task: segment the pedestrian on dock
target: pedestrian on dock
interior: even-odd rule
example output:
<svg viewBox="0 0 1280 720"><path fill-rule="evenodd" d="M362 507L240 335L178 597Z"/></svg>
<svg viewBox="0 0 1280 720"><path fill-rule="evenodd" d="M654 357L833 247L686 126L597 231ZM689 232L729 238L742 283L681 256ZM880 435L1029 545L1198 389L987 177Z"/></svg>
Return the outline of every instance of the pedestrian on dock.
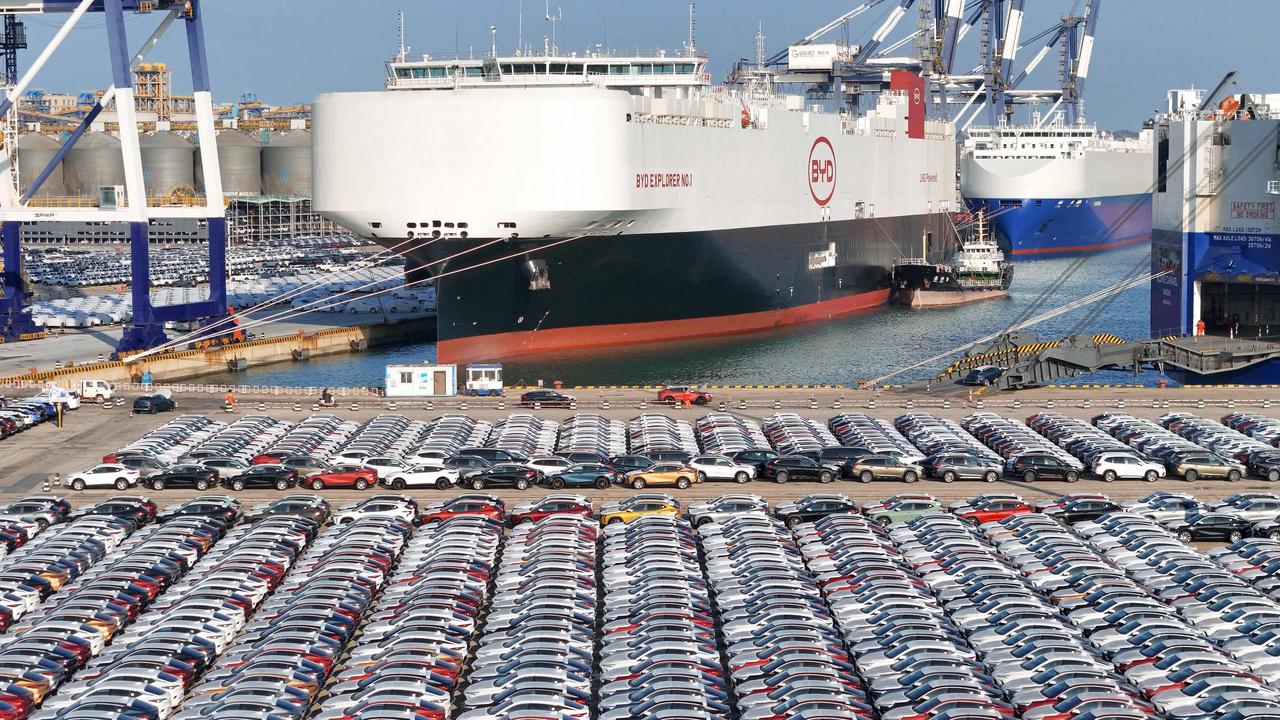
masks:
<svg viewBox="0 0 1280 720"><path fill-rule="evenodd" d="M235 408L235 397L233 391L228 391L225 397L225 408Z"/></svg>

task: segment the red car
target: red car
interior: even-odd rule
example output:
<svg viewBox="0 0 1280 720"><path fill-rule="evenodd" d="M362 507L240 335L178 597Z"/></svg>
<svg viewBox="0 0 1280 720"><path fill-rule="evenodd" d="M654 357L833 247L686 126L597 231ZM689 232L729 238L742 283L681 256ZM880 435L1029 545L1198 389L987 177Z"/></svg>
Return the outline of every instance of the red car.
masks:
<svg viewBox="0 0 1280 720"><path fill-rule="evenodd" d="M429 506L425 509L421 519L421 523L441 522L457 516L480 515L501 522L505 519L505 507L500 501L496 502L490 499L481 497L471 497L464 495L447 501Z"/></svg>
<svg viewBox="0 0 1280 720"><path fill-rule="evenodd" d="M982 505L964 510L957 513L958 517L978 524L999 521L1014 515L1033 512L1033 508L1025 502L1009 500L995 500Z"/></svg>
<svg viewBox="0 0 1280 720"><path fill-rule="evenodd" d="M590 517L594 514L592 504L569 498L562 498L548 497L530 504L524 505L512 512L511 521L513 526L528 522L537 521L555 515L575 515Z"/></svg>
<svg viewBox="0 0 1280 720"><path fill-rule="evenodd" d="M373 469L356 465L335 465L324 471L313 474L306 477L303 484L314 490L322 490L328 488L353 488L359 490L364 490L377 484L377 473Z"/></svg>
<svg viewBox="0 0 1280 720"><path fill-rule="evenodd" d="M251 465L271 464L280 464L283 459L295 453L284 451L269 451L256 455L250 462Z"/></svg>
<svg viewBox="0 0 1280 720"><path fill-rule="evenodd" d="M686 402L696 405L704 405L712 402L712 394L695 387L687 386L669 386L658 392L658 402L663 403L682 404Z"/></svg>

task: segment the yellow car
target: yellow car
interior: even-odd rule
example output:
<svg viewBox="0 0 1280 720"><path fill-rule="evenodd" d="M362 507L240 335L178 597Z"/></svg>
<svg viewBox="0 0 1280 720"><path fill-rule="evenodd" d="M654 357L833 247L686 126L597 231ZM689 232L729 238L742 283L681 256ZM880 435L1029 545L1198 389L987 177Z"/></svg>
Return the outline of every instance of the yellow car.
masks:
<svg viewBox="0 0 1280 720"><path fill-rule="evenodd" d="M691 467L676 463L659 463L645 469L628 472L623 479L624 484L636 489L641 489L647 487L673 486L680 489L688 488L692 484L698 481L698 471Z"/></svg>
<svg viewBox="0 0 1280 720"><path fill-rule="evenodd" d="M616 523L624 523L642 517L650 515L665 515L673 517L678 517L680 513L679 507L671 503L654 500L634 503L612 512L602 513L600 519L601 525L608 525Z"/></svg>

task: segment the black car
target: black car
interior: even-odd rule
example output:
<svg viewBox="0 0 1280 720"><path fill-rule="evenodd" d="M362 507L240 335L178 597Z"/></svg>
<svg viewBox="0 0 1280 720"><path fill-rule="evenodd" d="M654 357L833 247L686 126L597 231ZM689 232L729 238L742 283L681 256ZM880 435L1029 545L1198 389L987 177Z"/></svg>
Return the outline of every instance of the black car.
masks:
<svg viewBox="0 0 1280 720"><path fill-rule="evenodd" d="M793 480L806 480L824 482L832 482L839 472L839 468L820 464L814 459L800 455L788 455L775 458L766 462L760 476L764 478L772 479L781 484Z"/></svg>
<svg viewBox="0 0 1280 720"><path fill-rule="evenodd" d="M469 447L458 450L454 456L472 456L481 458L487 461L491 464L496 463L521 463L525 462L529 459L517 453L496 448L482 447Z"/></svg>
<svg viewBox="0 0 1280 720"><path fill-rule="evenodd" d="M158 412L170 411L175 409L176 404L171 398L161 394L141 397L134 400L132 408L134 413L143 413L154 414Z"/></svg>
<svg viewBox="0 0 1280 720"><path fill-rule="evenodd" d="M227 527L231 527L243 517L240 502L229 499L209 498L195 498L173 509L164 511L158 515L157 520L162 523L179 517L203 517L212 518L222 521Z"/></svg>
<svg viewBox="0 0 1280 720"><path fill-rule="evenodd" d="M978 367L971 370L961 379L957 381L957 384L969 386L987 386L1000 377L1006 372L1006 368L988 365Z"/></svg>
<svg viewBox="0 0 1280 720"><path fill-rule="evenodd" d="M274 516L287 516L307 518L318 524L324 524L329 518L331 514L328 502L288 498L284 498L273 502L251 513L248 518L251 522Z"/></svg>
<svg viewBox="0 0 1280 720"><path fill-rule="evenodd" d="M490 467L494 464L482 457L471 455L455 455L444 460L443 463L446 467L458 469L463 476L470 472L480 471Z"/></svg>
<svg viewBox="0 0 1280 720"><path fill-rule="evenodd" d="M218 485L218 473L214 470L198 464L180 464L146 478L143 482L154 490L160 491L169 488L194 488L202 491Z"/></svg>
<svg viewBox="0 0 1280 720"><path fill-rule="evenodd" d="M1247 468L1249 472L1273 482L1280 481L1280 451L1274 450L1262 450L1251 453L1245 462Z"/></svg>
<svg viewBox="0 0 1280 720"><path fill-rule="evenodd" d="M859 510L858 505L847 498L834 496L806 496L795 501L777 505L775 509L775 515L789 526L795 526L805 522L815 521L826 516L836 514L856 514Z"/></svg>
<svg viewBox="0 0 1280 720"><path fill-rule="evenodd" d="M646 456L640 455L618 455L608 458L605 464L623 474L635 470L643 470L655 464L654 460Z"/></svg>
<svg viewBox="0 0 1280 720"><path fill-rule="evenodd" d="M1067 524L1073 524L1086 521L1094 521L1110 513L1122 511L1122 507L1110 501L1096 499L1082 498L1071 501L1059 508L1049 508L1045 513Z"/></svg>
<svg viewBox="0 0 1280 720"><path fill-rule="evenodd" d="M778 453L772 450L762 449L754 449L750 450L744 450L733 453L728 457L736 463L750 465L754 466L757 472L757 477L762 476L765 464L772 459L779 457Z"/></svg>
<svg viewBox="0 0 1280 720"><path fill-rule="evenodd" d="M253 466L241 473L230 477L221 479L220 483L223 487L237 491L246 489L271 488L282 491L295 487L300 477L297 470L277 464L262 464Z"/></svg>
<svg viewBox="0 0 1280 720"><path fill-rule="evenodd" d="M554 390L540 389L523 393L520 398L520 406L525 407L532 407L536 404L541 407L561 407L568 408L576 399Z"/></svg>
<svg viewBox="0 0 1280 720"><path fill-rule="evenodd" d="M523 465L506 463L496 465L480 471L469 474L463 477L459 484L478 490L488 487L512 487L518 490L524 490L537 482L540 476L538 471Z"/></svg>
<svg viewBox="0 0 1280 720"><path fill-rule="evenodd" d="M693 454L678 450L659 450L646 453L647 457L657 463L677 463L685 465L692 459Z"/></svg>
<svg viewBox="0 0 1280 720"><path fill-rule="evenodd" d="M1044 479L1056 479L1074 483L1080 479L1080 471L1060 458L1053 455L1031 453L1018 457L1010 463L1009 468L1012 474L1019 477L1026 482L1033 482Z"/></svg>
<svg viewBox="0 0 1280 720"><path fill-rule="evenodd" d="M155 519L156 513L155 507L136 500L111 499L84 509L77 515L82 516L109 516L118 518L132 523L135 528L140 528L148 524Z"/></svg>
<svg viewBox="0 0 1280 720"><path fill-rule="evenodd" d="M1179 540L1185 542L1209 540L1235 542L1253 533L1253 523L1243 518L1227 513L1203 513L1184 520L1165 523L1165 527L1176 534Z"/></svg>

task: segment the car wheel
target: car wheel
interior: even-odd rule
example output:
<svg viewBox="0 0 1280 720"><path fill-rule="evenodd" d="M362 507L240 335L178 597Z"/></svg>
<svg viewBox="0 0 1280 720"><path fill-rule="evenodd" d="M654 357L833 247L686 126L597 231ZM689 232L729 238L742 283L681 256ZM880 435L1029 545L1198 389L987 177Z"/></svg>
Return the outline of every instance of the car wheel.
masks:
<svg viewBox="0 0 1280 720"><path fill-rule="evenodd" d="M71 484L71 488L76 491L81 491L85 489L85 484L83 480L79 479L74 479Z"/></svg>
<svg viewBox="0 0 1280 720"><path fill-rule="evenodd" d="M358 478L354 484L355 489L363 491L368 488L369 484L364 478Z"/></svg>
<svg viewBox="0 0 1280 720"><path fill-rule="evenodd" d="M1177 533L1177 537L1180 541L1185 542L1190 542L1192 539L1192 534L1188 531L1184 530Z"/></svg>
<svg viewBox="0 0 1280 720"><path fill-rule="evenodd" d="M1037 481L1037 473L1033 470L1028 469L1024 471L1022 475L1023 481L1029 483Z"/></svg>
<svg viewBox="0 0 1280 720"><path fill-rule="evenodd" d="M151 485L153 489L157 491L161 491L165 489L165 481L162 479L158 479L153 481Z"/></svg>
<svg viewBox="0 0 1280 720"><path fill-rule="evenodd" d="M882 526L887 526L892 523L891 519L887 517L882 517L878 519L878 523Z"/></svg>
<svg viewBox="0 0 1280 720"><path fill-rule="evenodd" d="M865 470L859 474L859 478L860 482L865 483L869 483L873 481L874 477L873 472Z"/></svg>
<svg viewBox="0 0 1280 720"><path fill-rule="evenodd" d="M701 471L698 471L697 476L697 482L702 483L707 482L707 477L705 473Z"/></svg>
<svg viewBox="0 0 1280 720"><path fill-rule="evenodd" d="M126 489L128 485L127 481L123 478L117 478L114 483L114 487L118 490L122 490Z"/></svg>
<svg viewBox="0 0 1280 720"><path fill-rule="evenodd" d="M684 477L679 477L676 482L676 487L679 489L687 489L690 485L689 479Z"/></svg>
<svg viewBox="0 0 1280 720"><path fill-rule="evenodd" d="M918 476L916 472L912 471L908 471L904 474L903 478L906 483L914 483L918 481Z"/></svg>
<svg viewBox="0 0 1280 720"><path fill-rule="evenodd" d="M643 478L637 477L632 482L632 487L635 489L642 489L646 486L646 482Z"/></svg>
<svg viewBox="0 0 1280 720"><path fill-rule="evenodd" d="M997 482L999 478L999 474L994 471L988 471L984 476L985 481L989 483L993 483Z"/></svg>
<svg viewBox="0 0 1280 720"><path fill-rule="evenodd" d="M438 478L435 484L435 489L443 491L448 490L451 486L451 481L447 478ZM405 487L402 480L400 487L401 490Z"/></svg>
<svg viewBox="0 0 1280 720"><path fill-rule="evenodd" d="M283 491L288 489L288 484L286 480L282 479L276 481L275 486L278 491Z"/></svg>
<svg viewBox="0 0 1280 720"><path fill-rule="evenodd" d="M1267 472L1266 476L1267 480L1271 482L1275 482L1280 481L1280 469L1272 468Z"/></svg>
<svg viewBox="0 0 1280 720"><path fill-rule="evenodd" d="M240 480L232 481L232 489L238 491L244 490L245 486L244 482Z"/></svg>
<svg viewBox="0 0 1280 720"><path fill-rule="evenodd" d="M944 472L942 476L942 480L946 483L953 483L957 479L957 475L953 470L949 470Z"/></svg>
<svg viewBox="0 0 1280 720"><path fill-rule="evenodd" d="M206 490L210 486L206 480L201 479L196 481L195 485L196 489L202 491Z"/></svg>
<svg viewBox="0 0 1280 720"><path fill-rule="evenodd" d="M834 474L828 471L820 472L819 479L820 483L829 483L834 481Z"/></svg>
<svg viewBox="0 0 1280 720"><path fill-rule="evenodd" d="M406 481L402 478L397 478L392 480L391 487L396 490L403 490L406 486ZM438 488L438 482L437 485Z"/></svg>
<svg viewBox="0 0 1280 720"><path fill-rule="evenodd" d="M554 478L549 481L550 486L554 489L563 489L565 486L564 480L561 478Z"/></svg>
<svg viewBox="0 0 1280 720"><path fill-rule="evenodd" d="M311 482L311 488L318 491L324 489L324 485L323 481L319 479L316 479Z"/></svg>
<svg viewBox="0 0 1280 720"><path fill-rule="evenodd" d="M1080 477L1080 473L1074 470L1068 470L1065 475L1066 482L1070 483L1074 483L1079 481Z"/></svg>
<svg viewBox="0 0 1280 720"><path fill-rule="evenodd" d="M1272 530L1267 533L1267 538L1274 540L1280 540L1280 530Z"/></svg>
<svg viewBox="0 0 1280 720"><path fill-rule="evenodd" d="M1155 482L1158 480L1159 476L1158 472L1155 470L1149 470L1144 474L1144 478L1146 482Z"/></svg>
<svg viewBox="0 0 1280 720"><path fill-rule="evenodd" d="M485 481L480 478L476 478L471 480L470 484L473 490L480 490L484 489L485 485Z"/></svg>
<svg viewBox="0 0 1280 720"><path fill-rule="evenodd" d="M747 472L739 471L734 476L735 481L739 484L744 484L748 482L750 478Z"/></svg>
<svg viewBox="0 0 1280 720"><path fill-rule="evenodd" d="M614 517L607 521L606 525L611 525L621 523L625 521L620 517Z"/></svg>
<svg viewBox="0 0 1280 720"><path fill-rule="evenodd" d="M598 477L595 483L595 487L599 489L608 489L610 486L610 482L608 478L604 477ZM561 483L560 487L563 487L563 482L561 479Z"/></svg>
<svg viewBox="0 0 1280 720"><path fill-rule="evenodd" d="M1113 470L1109 469L1103 472L1102 478L1104 481L1109 483L1113 482L1118 478L1117 473Z"/></svg>
<svg viewBox="0 0 1280 720"><path fill-rule="evenodd" d="M1238 482L1241 478L1241 474L1239 470L1232 469L1228 472L1227 477L1228 482Z"/></svg>
<svg viewBox="0 0 1280 720"><path fill-rule="evenodd" d="M787 526L793 528L801 524L802 520L799 516L791 516L787 518L786 523Z"/></svg>
<svg viewBox="0 0 1280 720"><path fill-rule="evenodd" d="M780 484L784 484L788 482L789 476L786 471L778 471L775 476L775 481Z"/></svg>
<svg viewBox="0 0 1280 720"><path fill-rule="evenodd" d="M698 396L693 402L694 405L706 405L708 401L705 396Z"/></svg>
<svg viewBox="0 0 1280 720"><path fill-rule="evenodd" d="M1229 542L1233 543L1237 542L1242 539L1243 535L1240 531L1231 531L1228 535Z"/></svg>
<svg viewBox="0 0 1280 720"><path fill-rule="evenodd" d="M1187 483L1194 482L1198 479L1199 475L1197 471L1193 469L1189 469L1184 473L1184 477Z"/></svg>
<svg viewBox="0 0 1280 720"><path fill-rule="evenodd" d="M514 485L515 489L522 491L528 489L529 485L528 481L522 478L515 481Z"/></svg>

